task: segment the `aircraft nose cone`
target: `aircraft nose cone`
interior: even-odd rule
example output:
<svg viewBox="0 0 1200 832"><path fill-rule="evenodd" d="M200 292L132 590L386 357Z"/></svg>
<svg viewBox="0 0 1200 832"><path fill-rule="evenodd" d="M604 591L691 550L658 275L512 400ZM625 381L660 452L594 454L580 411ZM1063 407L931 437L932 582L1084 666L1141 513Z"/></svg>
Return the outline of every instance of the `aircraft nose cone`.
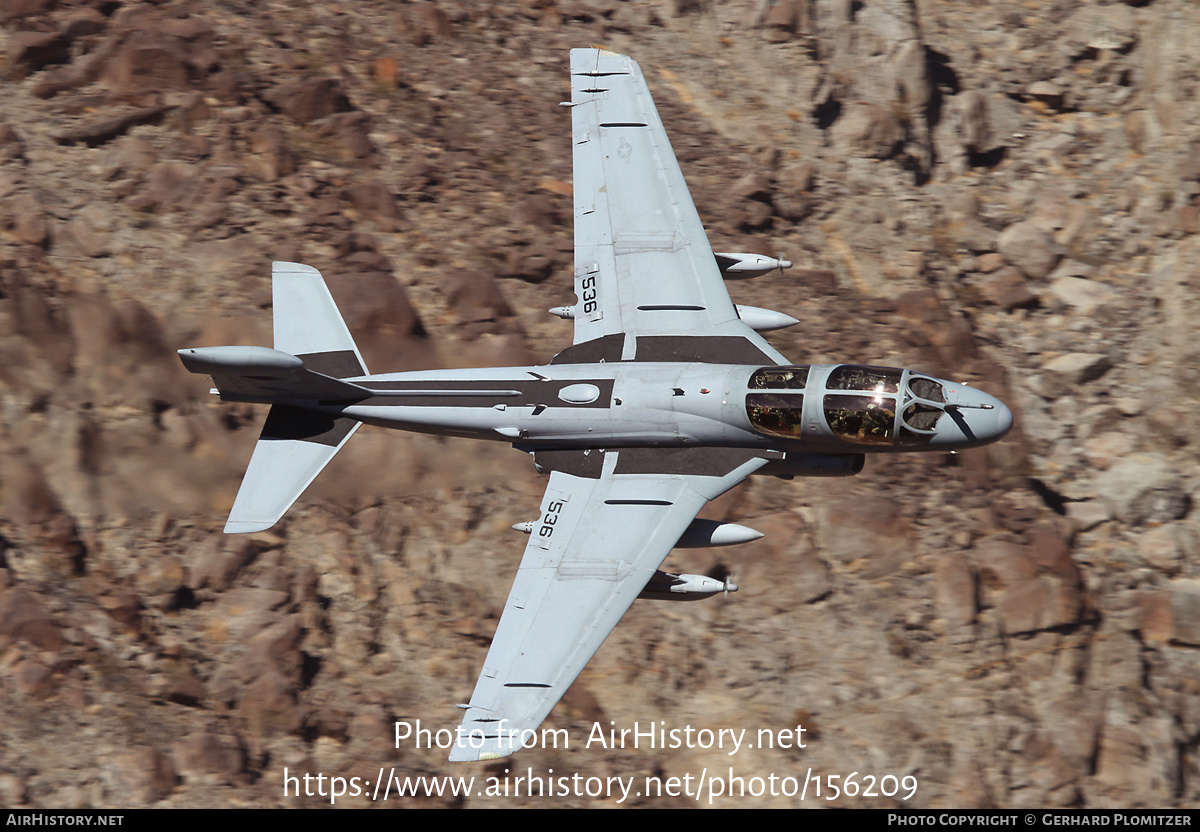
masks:
<svg viewBox="0 0 1200 832"><path fill-rule="evenodd" d="M988 394L970 387L961 387L955 400L947 405L948 420L943 417L945 424L939 426L939 438L945 444L955 448L966 448L989 444L1002 438L1011 431L1014 421L1012 411L1000 400Z"/></svg>
<svg viewBox="0 0 1200 832"><path fill-rule="evenodd" d="M996 423L997 439L1004 437L1012 430L1014 422L1012 411L1005 405L1001 402L997 401L996 408Z"/></svg>

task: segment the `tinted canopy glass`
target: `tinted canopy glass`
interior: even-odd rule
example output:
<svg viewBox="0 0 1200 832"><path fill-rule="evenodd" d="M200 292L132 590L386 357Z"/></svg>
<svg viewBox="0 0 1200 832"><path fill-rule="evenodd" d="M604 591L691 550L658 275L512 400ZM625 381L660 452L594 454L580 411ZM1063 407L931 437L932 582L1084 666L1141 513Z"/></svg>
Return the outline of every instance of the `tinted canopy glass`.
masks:
<svg viewBox="0 0 1200 832"><path fill-rule="evenodd" d="M770 367L757 370L751 377L748 385L750 389L804 389L806 385L809 371L809 366L786 366L782 367Z"/></svg>
<svg viewBox="0 0 1200 832"><path fill-rule="evenodd" d="M802 433L803 394L797 393L780 394L774 393L751 393L746 396L746 408L748 417L756 430L772 435L787 438L798 438Z"/></svg>
<svg viewBox="0 0 1200 832"><path fill-rule="evenodd" d="M899 389L900 381L904 371L898 368L878 367L854 365L844 365L836 368L830 375L826 384L829 390L862 391L885 393L896 393Z"/></svg>
<svg viewBox="0 0 1200 832"><path fill-rule="evenodd" d="M894 398L883 396L827 395L824 399L824 414L829 427L838 438L859 444L874 445L892 444L895 428L896 402Z"/></svg>

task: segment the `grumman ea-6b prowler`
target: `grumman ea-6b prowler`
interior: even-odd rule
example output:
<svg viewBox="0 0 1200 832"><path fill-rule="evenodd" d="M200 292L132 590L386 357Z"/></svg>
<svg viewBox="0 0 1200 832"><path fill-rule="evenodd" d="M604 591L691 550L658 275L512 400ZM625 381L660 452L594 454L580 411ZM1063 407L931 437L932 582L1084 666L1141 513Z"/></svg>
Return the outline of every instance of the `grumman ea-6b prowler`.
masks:
<svg viewBox="0 0 1200 832"><path fill-rule="evenodd" d="M637 62L625 56L591 48L571 51L576 305L550 311L574 322L574 342L545 366L370 374L317 269L292 263L273 264L274 347L230 346L179 350L187 370L212 376L222 400L272 405L224 531L251 532L272 527L361 424L504 442L533 455L537 470L550 475L537 520L515 526L531 535L449 759L484 760L511 755L550 712L636 598L646 597L690 600L737 588L709 577L658 572L672 547L738 544L762 535L743 526L696 519L703 505L755 473L782 476L850 476L862 470L865 454L957 450L993 443L1011 430L1013 414L1000 400L973 388L906 369L849 365L793 366L758 333L796 323L789 315L732 304L722 278L765 274L791 264L753 254L713 254Z"/></svg>

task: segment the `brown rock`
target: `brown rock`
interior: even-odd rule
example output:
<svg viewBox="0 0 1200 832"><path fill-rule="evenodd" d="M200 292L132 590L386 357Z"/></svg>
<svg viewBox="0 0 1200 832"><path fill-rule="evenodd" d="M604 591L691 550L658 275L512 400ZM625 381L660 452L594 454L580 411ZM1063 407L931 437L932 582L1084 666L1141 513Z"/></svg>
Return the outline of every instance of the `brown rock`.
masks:
<svg viewBox="0 0 1200 832"><path fill-rule="evenodd" d="M834 124L831 131L835 141L844 151L853 155L879 159L888 159L895 155L904 141L904 131L895 114L880 105L855 101Z"/></svg>
<svg viewBox="0 0 1200 832"><path fill-rule="evenodd" d="M51 11L57 4L59 0L0 0L0 21L5 23L25 17L41 14Z"/></svg>
<svg viewBox="0 0 1200 832"><path fill-rule="evenodd" d="M176 770L186 783L204 785L226 785L240 782L246 769L246 755L243 743L237 736L215 734L202 731L188 736L173 745L172 752Z"/></svg>
<svg viewBox="0 0 1200 832"><path fill-rule="evenodd" d="M866 567L872 576L887 574L899 566L914 532L911 522L901 507L894 501L881 497L866 497L852 501L840 501L826 506L820 527L821 539L826 552L831 558L847 563L861 559L865 560Z"/></svg>
<svg viewBox="0 0 1200 832"><path fill-rule="evenodd" d="M814 603L826 597L833 589L829 567L812 548L804 547L787 562L799 589L799 599L806 604Z"/></svg>
<svg viewBox="0 0 1200 832"><path fill-rule="evenodd" d="M467 322L492 321L513 316L513 312L496 281L488 272L463 270L454 273L446 282L444 291L449 308L455 311L460 320Z"/></svg>
<svg viewBox="0 0 1200 832"><path fill-rule="evenodd" d="M1031 222L1021 222L1010 226L1001 233L997 242L998 251L1011 264L1015 266L1031 279L1040 280L1048 276L1061 259L1063 253L1051 234Z"/></svg>
<svg viewBox="0 0 1200 832"><path fill-rule="evenodd" d="M39 598L27 589L17 587L4 591L0 596L0 638L8 642L17 641L27 642L43 650L56 652L62 648L64 642L61 633Z"/></svg>
<svg viewBox="0 0 1200 832"><path fill-rule="evenodd" d="M296 172L298 165L298 158L291 148L286 134L278 125L266 124L251 130L248 139L252 154L246 161L246 168L248 172L266 181L273 181Z"/></svg>
<svg viewBox="0 0 1200 832"><path fill-rule="evenodd" d="M95 8L84 8L73 12L59 23L59 28L61 33L72 40L98 34L108 26L108 18Z"/></svg>
<svg viewBox="0 0 1200 832"><path fill-rule="evenodd" d="M59 32L50 32L22 31L12 35L9 45L9 53L13 76L18 79L56 64L63 64L70 61L70 40Z"/></svg>
<svg viewBox="0 0 1200 832"><path fill-rule="evenodd" d="M187 88L189 83L188 68L182 53L177 44L169 40L139 33L125 42L105 73L105 81L115 94L125 96L154 92L174 91Z"/></svg>
<svg viewBox="0 0 1200 832"><path fill-rule="evenodd" d="M731 192L739 198L763 201L769 201L772 193L772 184L769 176L760 172L751 172L735 182L731 188Z"/></svg>
<svg viewBox="0 0 1200 832"><path fill-rule="evenodd" d="M96 205L90 205L84 207L75 217L68 222L63 232L63 242L72 247L84 257L103 257L109 253L107 239L112 223L108 208Z"/></svg>
<svg viewBox="0 0 1200 832"><path fill-rule="evenodd" d="M1200 646L1200 579L1178 579L1171 581L1168 585L1173 622L1172 640L1187 645Z"/></svg>
<svg viewBox="0 0 1200 832"><path fill-rule="evenodd" d="M1011 541L996 540L981 547L980 567L986 585L996 593L995 603L1004 631L1013 635L1075 624L1083 613L1085 603L1077 570L1074 578L1065 578L1060 575L1047 574L1039 567L1036 556L1029 550Z"/></svg>
<svg viewBox="0 0 1200 832"><path fill-rule="evenodd" d="M962 146L968 153L983 154L995 148L988 101L986 95L978 90L967 90L954 97L951 104L952 111L957 119L959 138Z"/></svg>
<svg viewBox="0 0 1200 832"><path fill-rule="evenodd" d="M372 221L384 231L391 232L400 230L402 223L402 217L397 199L382 181L376 179L369 181L356 183L345 188L342 194L354 207L361 216Z"/></svg>
<svg viewBox="0 0 1200 832"><path fill-rule="evenodd" d="M245 689L239 704L239 712L245 720L250 735L262 738L298 732L304 725L304 715L299 705L294 686L276 673L269 671L260 676Z"/></svg>
<svg viewBox="0 0 1200 832"><path fill-rule="evenodd" d="M53 139L59 144L66 145L82 143L94 147L104 144L124 134L134 127L139 125L158 123L169 108L162 106L152 106L129 111L116 116L106 117L86 122L55 134Z"/></svg>
<svg viewBox="0 0 1200 832"><path fill-rule="evenodd" d="M508 279L517 279L528 283L539 284L548 280L553 273L556 261L553 250L535 243L527 246L515 245L504 251L502 260L496 269L497 277Z"/></svg>
<svg viewBox="0 0 1200 832"><path fill-rule="evenodd" d="M6 449L6 453L0 454L0 481L5 485L0 495L5 518L22 527L49 522L61 510L59 502L47 483L40 468L34 464L23 454L10 452Z"/></svg>
<svg viewBox="0 0 1200 832"><path fill-rule="evenodd" d="M126 176L142 174L157 160L157 152L152 143L143 137L137 136L130 136L118 140L107 152L104 165L106 178L113 180Z"/></svg>
<svg viewBox="0 0 1200 832"><path fill-rule="evenodd" d="M200 707L207 697L207 688L203 683L193 677L173 681L164 686L160 693L163 698L170 702L190 707Z"/></svg>
<svg viewBox="0 0 1200 832"><path fill-rule="evenodd" d="M197 17L188 17L184 18L170 18L163 20L157 24L158 31L165 35L185 41L197 41L212 35L213 30L209 23Z"/></svg>
<svg viewBox="0 0 1200 832"><path fill-rule="evenodd" d="M1072 558L1070 543L1054 529L1042 527L1034 530L1029 534L1028 545L1040 569L1050 572L1072 582L1079 583L1082 579L1079 569Z"/></svg>
<svg viewBox="0 0 1200 832"><path fill-rule="evenodd" d="M137 594L132 590L119 587L108 593L101 595L98 599L99 605L105 612L132 632L138 632L141 620L140 613L141 605Z"/></svg>
<svg viewBox="0 0 1200 832"><path fill-rule="evenodd" d="M118 792L139 804L151 804L169 795L178 782L175 766L169 756L150 746L137 746L130 749L113 754L104 769L107 776L112 778Z"/></svg>
<svg viewBox="0 0 1200 832"><path fill-rule="evenodd" d="M1174 638L1175 630L1174 616L1170 596L1167 592L1143 592L1138 594L1138 628L1143 640L1164 644L1168 643Z"/></svg>
<svg viewBox="0 0 1200 832"><path fill-rule="evenodd" d="M243 567L254 559L254 548L243 539L235 539L206 538L193 554L187 582L187 586L196 589L207 587L220 592L233 586L233 581Z"/></svg>
<svg viewBox="0 0 1200 832"><path fill-rule="evenodd" d="M1192 547L1192 541L1180 525L1173 523L1150 529L1138 537L1138 552L1142 559L1153 568L1168 575L1174 575L1178 573Z"/></svg>
<svg viewBox="0 0 1200 832"><path fill-rule="evenodd" d="M1042 103L1053 110L1062 110L1066 99L1065 90L1057 84L1049 81L1040 80L1032 83L1026 88L1025 93L1028 98Z"/></svg>
<svg viewBox="0 0 1200 832"><path fill-rule="evenodd" d="M349 720L346 713L339 709L325 706L317 708L308 714L305 721L305 726L308 731L320 736L329 737L344 743L348 737L349 727Z"/></svg>
<svg viewBox="0 0 1200 832"><path fill-rule="evenodd" d="M1147 766L1147 760L1153 756L1149 743L1140 730L1125 727L1107 726L1101 738L1096 757L1096 779L1101 783L1110 783L1115 787L1123 789L1128 788L1130 772L1143 772ZM1138 792L1142 799L1146 799L1144 793Z"/></svg>
<svg viewBox="0 0 1200 832"><path fill-rule="evenodd" d="M22 695L37 700L45 699L54 692L54 682L52 670L41 662L34 659L25 659L18 662L13 669L15 674L17 691Z"/></svg>
<svg viewBox="0 0 1200 832"><path fill-rule="evenodd" d="M19 242L41 247L48 243L50 236L50 225L48 219L35 198L29 194L22 194L13 201L12 209L15 215L14 235Z"/></svg>
<svg viewBox="0 0 1200 832"><path fill-rule="evenodd" d="M1098 353L1067 353L1050 359L1042 366L1042 370L1053 383L1063 389L1088 383L1102 377L1113 367L1112 362L1106 355Z"/></svg>
<svg viewBox="0 0 1200 832"><path fill-rule="evenodd" d="M768 0L761 12L759 26L766 30L765 36L768 41L775 43L784 42L799 32L806 32L810 31L813 12L810 0Z"/></svg>
<svg viewBox="0 0 1200 832"><path fill-rule="evenodd" d="M814 200L805 193L793 192L794 193L778 192L773 196L771 202L775 215L792 222L798 222L806 218L812 213L814 206Z"/></svg>
<svg viewBox="0 0 1200 832"><path fill-rule="evenodd" d="M86 562L86 548L80 539L77 526L72 517L60 510L47 521L30 526L26 531L32 541L36 541L39 559L48 572L56 577L76 576L84 574Z"/></svg>
<svg viewBox="0 0 1200 832"><path fill-rule="evenodd" d="M265 98L273 107L298 123L305 124L339 113L352 111L352 107L338 80L331 78L310 78L283 83L267 91Z"/></svg>
<svg viewBox="0 0 1200 832"><path fill-rule="evenodd" d="M451 36L453 32L451 23L444 10L430 2L415 2L396 15L397 28L404 32L415 46L425 46L436 38L443 38Z"/></svg>
<svg viewBox="0 0 1200 832"><path fill-rule="evenodd" d="M361 112L348 112L336 114L322 120L316 127L319 135L333 140L349 159L366 159L377 151L369 137L371 122L369 115Z"/></svg>
<svg viewBox="0 0 1200 832"><path fill-rule="evenodd" d="M28 784L25 778L8 772L0 773L0 802L7 806L18 807L27 803L29 796Z"/></svg>
<svg viewBox="0 0 1200 832"><path fill-rule="evenodd" d="M291 617L272 625L251 638L247 645L247 651L238 668L244 680L249 681L264 673L272 672L294 685L301 684L304 658L299 646L305 633L295 617Z"/></svg>
<svg viewBox="0 0 1200 832"><path fill-rule="evenodd" d="M704 0L672 0L671 6L674 17L681 17L688 14L697 14L701 12L705 9Z"/></svg>
<svg viewBox="0 0 1200 832"><path fill-rule="evenodd" d="M375 60L372 64L372 74L375 80L386 87L396 88L400 86L400 77L398 61L393 57L385 57Z"/></svg>
<svg viewBox="0 0 1200 832"><path fill-rule="evenodd" d="M982 283L981 287L984 297L992 303L1008 311L1019 308L1031 307L1037 304L1039 297L1030 289L1026 280L1016 268L1006 267L997 272Z"/></svg>
<svg viewBox="0 0 1200 832"><path fill-rule="evenodd" d="M756 231L768 228L771 224L774 213L773 206L767 203L756 200L747 200L740 204L741 210L738 216L738 226L744 231Z"/></svg>
<svg viewBox="0 0 1200 832"><path fill-rule="evenodd" d="M967 559L961 553L953 552L939 561L935 570L938 607L941 616L952 629L974 623L978 610L978 593L975 576Z"/></svg>
<svg viewBox="0 0 1200 832"><path fill-rule="evenodd" d="M558 208L559 201L546 193L539 193L527 197L517 202L513 209L513 219L519 223L535 227L547 232L551 231L562 222L562 215Z"/></svg>
<svg viewBox="0 0 1200 832"><path fill-rule="evenodd" d="M996 252L989 252L976 257L976 271L985 274L989 274L995 272L1004 266L1004 260L1002 256Z"/></svg>
<svg viewBox="0 0 1200 832"><path fill-rule="evenodd" d="M193 173L189 166L175 162L160 162L151 168L144 187L127 200L127 204L136 210L149 212L154 210L167 211L190 207L194 193L193 184L194 178Z"/></svg>
<svg viewBox="0 0 1200 832"><path fill-rule="evenodd" d="M288 594L281 591L246 587L237 587L221 593L218 604L213 611L210 625L213 632L240 642L246 640L278 623L282 617L275 611L288 602Z"/></svg>
<svg viewBox="0 0 1200 832"><path fill-rule="evenodd" d="M0 123L0 160L10 160L22 158L24 151L24 142L18 132L10 125L6 123Z"/></svg>

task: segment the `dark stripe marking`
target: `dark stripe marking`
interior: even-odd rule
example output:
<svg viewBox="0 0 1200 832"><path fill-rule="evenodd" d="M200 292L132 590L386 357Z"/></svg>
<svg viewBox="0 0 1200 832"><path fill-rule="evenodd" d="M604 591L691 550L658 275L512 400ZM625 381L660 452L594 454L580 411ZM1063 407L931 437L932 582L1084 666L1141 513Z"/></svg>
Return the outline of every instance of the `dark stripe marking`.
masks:
<svg viewBox="0 0 1200 832"><path fill-rule="evenodd" d="M596 363L620 361L625 337L623 333L615 333L567 347L555 356L551 363L552 365L565 364L592 364Z"/></svg>
<svg viewBox="0 0 1200 832"><path fill-rule="evenodd" d="M335 417L325 414L301 409L281 404L274 404L269 413L259 440L280 440L303 441L334 447L338 446L354 426L357 420L345 417Z"/></svg>
<svg viewBox="0 0 1200 832"><path fill-rule="evenodd" d="M556 471L587 479L599 479L602 475L605 453L597 449L587 450L537 450L534 455L535 465L540 473L550 473Z"/></svg>
<svg viewBox="0 0 1200 832"><path fill-rule="evenodd" d="M739 336L642 336L637 338L635 361L727 364L740 365L773 365L774 361L746 338Z"/></svg>
<svg viewBox="0 0 1200 832"><path fill-rule="evenodd" d="M364 368L353 350L342 350L302 354L295 356L304 362L306 369L338 379L361 376L365 374Z"/></svg>
<svg viewBox="0 0 1200 832"><path fill-rule="evenodd" d="M501 403L511 407L531 407L539 405L557 407L605 409L611 406L613 379L566 379L545 381L523 378L511 380L469 381L364 381L360 385L377 393L355 403L364 406L425 407L464 407L487 408ZM600 391L595 401L584 403L569 403L559 398L559 392L564 388L581 383L592 384Z"/></svg>
<svg viewBox="0 0 1200 832"><path fill-rule="evenodd" d="M614 473L635 475L642 474L653 474L722 477L754 458L769 455L769 452L734 448L629 448L621 450Z"/></svg>

